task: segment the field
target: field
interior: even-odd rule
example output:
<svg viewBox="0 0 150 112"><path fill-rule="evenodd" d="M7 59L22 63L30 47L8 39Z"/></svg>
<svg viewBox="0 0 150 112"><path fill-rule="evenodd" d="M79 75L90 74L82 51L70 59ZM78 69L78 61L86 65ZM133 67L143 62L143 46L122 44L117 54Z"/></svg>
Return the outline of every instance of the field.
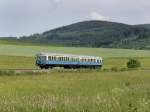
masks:
<svg viewBox="0 0 150 112"><path fill-rule="evenodd" d="M31 57L15 56L9 56L1 55L0 58L0 69L36 69L39 67L35 66L35 57ZM104 58L103 67L103 69L111 69L113 67L122 68L126 68L126 63L128 60L128 58ZM146 69L148 68L149 70L150 66L150 58L146 58L142 57L144 58L135 58L137 59L141 62L142 66L141 68L146 68Z"/></svg>
<svg viewBox="0 0 150 112"><path fill-rule="evenodd" d="M141 70L137 71L115 72L109 72L87 71L57 71L55 70L48 73L39 73L35 74L28 73L20 74L12 76L0 76L0 111L3 112L150 112L150 80L149 71L143 71Z"/></svg>
<svg viewBox="0 0 150 112"><path fill-rule="evenodd" d="M102 70L71 70L55 69L50 71L34 72L6 71L0 70L0 112L150 112L150 51L138 50L111 49L99 48L74 48L47 46L12 45L6 44L0 44L0 69L33 69L37 68L35 65L35 54L39 52L44 51L66 53L88 55L102 56L104 60L104 65ZM118 72L111 71L112 67L122 68L126 68L126 63L129 58L137 58L142 63L142 67L140 69L134 70L116 71Z"/></svg>
<svg viewBox="0 0 150 112"><path fill-rule="evenodd" d="M35 63L35 55L40 52L49 52L64 53L79 54L83 55L87 55L102 56L104 59L104 68L110 68L115 66L120 67L126 67L126 63L129 58L135 58L139 59L142 63L142 67L145 68L150 68L150 51L138 50L118 49L114 49L96 48L81 48L63 47L58 47L50 46L52 47L44 46L28 46L14 45L4 44L0 44L0 69L20 68L36 68Z"/></svg>
<svg viewBox="0 0 150 112"><path fill-rule="evenodd" d="M43 52L49 52L62 53L77 54L84 55L88 55L101 56L107 58L115 58L122 57L120 58L127 57L125 58L132 57L150 57L150 51L143 50L139 50L117 49L113 49L97 48L82 48L66 47L59 47L49 46L51 47L45 46L32 46L12 45L4 44L0 44L0 55L4 55L19 56L23 56L34 57L36 53Z"/></svg>

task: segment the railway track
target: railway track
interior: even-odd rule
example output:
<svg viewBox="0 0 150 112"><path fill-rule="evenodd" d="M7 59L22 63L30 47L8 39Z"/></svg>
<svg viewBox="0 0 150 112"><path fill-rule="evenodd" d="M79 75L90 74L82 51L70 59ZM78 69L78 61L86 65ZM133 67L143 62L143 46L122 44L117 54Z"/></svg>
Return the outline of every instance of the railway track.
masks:
<svg viewBox="0 0 150 112"><path fill-rule="evenodd" d="M22 72L39 72L50 71L50 69L46 70L42 69L44 70L40 69L0 69L0 71L9 71Z"/></svg>
<svg viewBox="0 0 150 112"><path fill-rule="evenodd" d="M19 69L21 68L17 69L0 69L0 71L9 71L22 72L49 72L53 70L54 69L28 69L24 68L26 69L23 68ZM150 68L142 68L138 70L143 70L150 71ZM59 69L58 68L58 70L59 70Z"/></svg>
<svg viewBox="0 0 150 112"><path fill-rule="evenodd" d="M49 72L54 70L58 71L56 70L63 70L62 68L58 68L54 69L56 68L52 69L39 69L41 68L33 69L28 69L24 68L26 69L22 68L21 69L19 68L17 69L0 69L0 71L9 71L22 72ZM70 70L72 69L67 69ZM65 70L67 70L66 68Z"/></svg>
<svg viewBox="0 0 150 112"><path fill-rule="evenodd" d="M41 70L39 69L28 69L20 68L22 69L18 68L20 69L0 69L1 70L11 70L9 71L13 70L11 71L16 70L28 70L26 71L31 70Z"/></svg>

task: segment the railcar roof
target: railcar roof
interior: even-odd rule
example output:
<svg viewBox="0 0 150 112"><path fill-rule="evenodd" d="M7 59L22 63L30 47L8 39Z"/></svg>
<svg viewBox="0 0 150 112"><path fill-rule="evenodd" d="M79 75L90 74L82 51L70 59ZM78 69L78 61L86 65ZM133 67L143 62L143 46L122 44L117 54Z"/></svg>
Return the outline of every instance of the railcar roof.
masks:
<svg viewBox="0 0 150 112"><path fill-rule="evenodd" d="M102 57L94 56L88 56L80 55L66 54L56 53L44 52L40 52L42 53L38 53L37 55L48 56L64 56L68 57L66 56L74 57L87 58L97 58L98 59Z"/></svg>

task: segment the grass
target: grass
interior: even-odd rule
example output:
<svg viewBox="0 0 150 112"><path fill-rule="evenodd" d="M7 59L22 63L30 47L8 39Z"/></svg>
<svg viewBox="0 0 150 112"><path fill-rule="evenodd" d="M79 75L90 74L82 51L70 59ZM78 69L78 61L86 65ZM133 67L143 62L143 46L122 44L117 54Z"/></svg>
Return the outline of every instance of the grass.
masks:
<svg viewBox="0 0 150 112"><path fill-rule="evenodd" d="M149 71L143 71L139 71L113 72L98 72L94 71L72 72L67 71L63 72L54 71L49 73L42 73L42 75L32 75L20 74L20 76L0 76L0 111L3 112L150 112L150 81Z"/></svg>
<svg viewBox="0 0 150 112"><path fill-rule="evenodd" d="M120 49L98 48L82 48L66 47L58 47L50 46L52 47L46 46L30 46L14 45L0 44L0 55L4 55L19 56L26 56L31 57L35 56L36 53L43 52L47 52L64 53L75 54L88 55L101 56L105 58L111 58L126 57L150 57L150 51L142 50L132 50L124 49Z"/></svg>
<svg viewBox="0 0 150 112"><path fill-rule="evenodd" d="M30 57L16 56L4 56L0 55L0 69L22 69L20 68L25 69L32 69L36 68L35 63L35 58L34 57Z"/></svg>
<svg viewBox="0 0 150 112"><path fill-rule="evenodd" d="M150 51L138 50L119 49L93 48L81 48L65 47L39 46L32 46L16 45L2 44L1 42L0 47L0 69L21 68L36 68L35 63L35 54L41 52L52 52L65 53L78 54L85 55L89 55L102 56L104 59L104 68L111 68L115 66L120 68L122 67L126 67L126 63L129 57L135 57L139 59L142 63L142 67L146 68L150 68L150 62L149 64L150 58Z"/></svg>
<svg viewBox="0 0 150 112"><path fill-rule="evenodd" d="M142 64L142 68L149 68L146 70L140 70L122 71L115 72L111 71L103 72L105 71L85 70L67 70L55 69L49 72L22 73L22 72L15 73L14 71L0 71L0 112L149 112L150 110L150 71L148 70L150 67L150 51L139 50L117 49L91 48L84 48L62 47L35 46L17 45L8 45L11 43L6 43L0 42L0 69L23 69L27 68L32 69L36 68L35 63L35 57L34 57L36 53L46 51L51 52L66 53L88 55L102 56L104 60L104 69L119 68L125 68L128 58L137 58Z"/></svg>
<svg viewBox="0 0 150 112"><path fill-rule="evenodd" d="M38 68L35 65L35 58L33 57L16 56L0 56L0 69L33 69ZM122 68L126 68L126 63L128 60L128 58L104 58L103 67L103 68L110 69L113 67ZM140 68L150 68L150 58L136 58L142 63L142 67Z"/></svg>
<svg viewBox="0 0 150 112"><path fill-rule="evenodd" d="M17 45L18 44L19 45L19 43L15 42L16 41L11 41L5 40L0 38L0 44L4 44L8 45L6 44L11 45L9 44ZM21 45L21 42L20 44Z"/></svg>
<svg viewBox="0 0 150 112"><path fill-rule="evenodd" d="M126 64L129 59L130 58L104 58L104 66L102 67L107 68L108 68L108 69L113 67L122 68L126 68ZM134 58L140 61L141 63L141 68L150 68L150 58Z"/></svg>

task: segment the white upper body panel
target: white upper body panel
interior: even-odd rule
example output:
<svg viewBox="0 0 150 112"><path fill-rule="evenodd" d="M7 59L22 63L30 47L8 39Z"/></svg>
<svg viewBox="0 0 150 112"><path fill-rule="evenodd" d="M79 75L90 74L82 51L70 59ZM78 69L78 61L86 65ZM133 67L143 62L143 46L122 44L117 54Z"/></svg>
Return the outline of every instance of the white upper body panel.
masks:
<svg viewBox="0 0 150 112"><path fill-rule="evenodd" d="M84 56L80 55L66 54L53 53L45 52L40 52L42 53L38 53L37 56L48 56L46 57L51 56L55 56L60 57L58 56L62 57L66 57L79 58L86 58L89 59L87 58L92 59L98 59L102 60L102 58L97 56Z"/></svg>

